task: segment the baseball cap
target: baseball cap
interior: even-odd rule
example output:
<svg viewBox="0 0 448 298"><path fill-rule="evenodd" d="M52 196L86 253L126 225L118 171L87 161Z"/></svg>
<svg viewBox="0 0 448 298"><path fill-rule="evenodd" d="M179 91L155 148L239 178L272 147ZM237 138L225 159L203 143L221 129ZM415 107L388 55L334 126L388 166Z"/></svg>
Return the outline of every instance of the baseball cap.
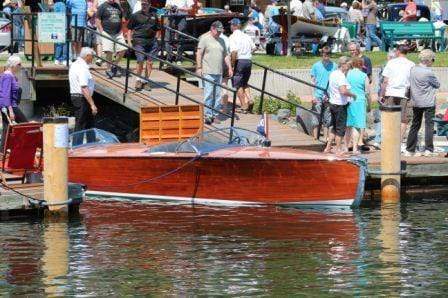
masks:
<svg viewBox="0 0 448 298"><path fill-rule="evenodd" d="M219 21L214 21L211 25L211 27L213 27L218 31L222 32L223 30L223 24Z"/></svg>
<svg viewBox="0 0 448 298"><path fill-rule="evenodd" d="M241 23L240 19L236 18L233 18L229 23L232 25L240 25Z"/></svg>

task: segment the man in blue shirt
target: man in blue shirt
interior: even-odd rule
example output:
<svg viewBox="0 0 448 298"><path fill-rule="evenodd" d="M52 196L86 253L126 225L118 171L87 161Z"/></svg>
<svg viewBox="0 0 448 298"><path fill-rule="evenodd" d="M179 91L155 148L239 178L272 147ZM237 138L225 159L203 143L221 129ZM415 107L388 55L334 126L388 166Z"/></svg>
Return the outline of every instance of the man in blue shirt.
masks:
<svg viewBox="0 0 448 298"><path fill-rule="evenodd" d="M76 59L78 54L79 54L82 47L82 37L84 34L84 28L86 27L87 13L87 4L86 0L67 0L67 10L72 14L71 21L71 28L73 51L73 60Z"/></svg>
<svg viewBox="0 0 448 298"><path fill-rule="evenodd" d="M313 84L323 89L327 89L329 80L330 73L337 69L337 65L330 60L330 55L331 51L329 47L326 46L322 48L322 60L317 62L312 66L311 71L311 76ZM327 137L328 133L328 129L331 123L331 116L328 104L326 103L328 99L325 92L321 89L315 88L312 103L313 105L311 109L322 115L322 122L324 129L324 136ZM315 139L318 139L318 129L319 121L318 117L313 117L313 135Z"/></svg>

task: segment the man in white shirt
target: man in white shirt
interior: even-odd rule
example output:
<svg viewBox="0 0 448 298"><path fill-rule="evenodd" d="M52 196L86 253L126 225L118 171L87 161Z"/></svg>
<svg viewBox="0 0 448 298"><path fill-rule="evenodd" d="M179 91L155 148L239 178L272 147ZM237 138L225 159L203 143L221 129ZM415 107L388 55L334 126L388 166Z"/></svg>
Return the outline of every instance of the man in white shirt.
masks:
<svg viewBox="0 0 448 298"><path fill-rule="evenodd" d="M410 70L416 65L405 57L408 52L408 47L404 45L400 45L396 50L397 58L388 61L382 73L384 79L381 88L381 94L386 105L401 105L401 141L404 138L408 123L411 117L411 112L410 105L408 105L409 98L410 76Z"/></svg>
<svg viewBox="0 0 448 298"><path fill-rule="evenodd" d="M346 55L339 58L338 65L338 69L331 73L329 79L328 91L331 116L331 124L332 128L329 134L329 139L324 152L329 153L334 140L336 143L336 147L335 154L343 154L344 152L342 148L342 140L345 134L347 118L347 105L351 100L356 98L355 94L350 92L350 86L345 76L350 68L349 64L350 60Z"/></svg>
<svg viewBox="0 0 448 298"><path fill-rule="evenodd" d="M302 1L298 0L292 0L290 3L290 8L292 15L299 17L303 17L303 5Z"/></svg>
<svg viewBox="0 0 448 298"><path fill-rule="evenodd" d="M234 75L232 79L233 88L237 89L237 95L241 104L241 112L245 113L252 112L253 105L248 84L251 75L252 61L251 63L252 53L256 48L250 36L241 31L241 21L237 18L235 18L230 21L232 33L229 38L229 43L231 56L231 60L234 71Z"/></svg>
<svg viewBox="0 0 448 298"><path fill-rule="evenodd" d="M95 53L93 49L86 47L81 49L80 54L76 61L70 66L69 73L69 80L71 101L74 108L74 114L76 119L75 126L75 131L86 130L84 129L92 128L94 124L93 118L97 113L98 111L92 96L94 91L94 81L89 69L89 64L91 64ZM90 139L88 134L88 140Z"/></svg>

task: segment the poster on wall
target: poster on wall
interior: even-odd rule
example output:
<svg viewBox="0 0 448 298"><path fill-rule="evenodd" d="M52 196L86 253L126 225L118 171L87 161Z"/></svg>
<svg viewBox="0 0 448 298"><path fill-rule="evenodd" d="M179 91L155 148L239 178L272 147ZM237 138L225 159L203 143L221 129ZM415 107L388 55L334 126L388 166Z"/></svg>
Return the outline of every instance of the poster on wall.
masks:
<svg viewBox="0 0 448 298"><path fill-rule="evenodd" d="M37 25L38 42L49 43L65 43L66 39L66 15L63 13L46 12L38 13L38 27Z"/></svg>

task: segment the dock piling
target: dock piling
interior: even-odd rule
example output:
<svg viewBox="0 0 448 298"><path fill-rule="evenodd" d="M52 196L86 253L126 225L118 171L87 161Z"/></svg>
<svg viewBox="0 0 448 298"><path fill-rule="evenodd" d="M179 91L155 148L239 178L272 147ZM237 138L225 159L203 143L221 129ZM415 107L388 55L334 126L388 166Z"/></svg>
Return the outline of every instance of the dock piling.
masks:
<svg viewBox="0 0 448 298"><path fill-rule="evenodd" d="M68 118L64 117L57 117L53 118L43 118L43 139L44 161L44 198L47 202L50 215L51 214L68 214L68 127Z"/></svg>
<svg viewBox="0 0 448 298"><path fill-rule="evenodd" d="M401 126L401 106L396 105L381 106L382 137L381 152L381 197L383 203L398 203L400 199L401 169L401 136L400 132Z"/></svg>

